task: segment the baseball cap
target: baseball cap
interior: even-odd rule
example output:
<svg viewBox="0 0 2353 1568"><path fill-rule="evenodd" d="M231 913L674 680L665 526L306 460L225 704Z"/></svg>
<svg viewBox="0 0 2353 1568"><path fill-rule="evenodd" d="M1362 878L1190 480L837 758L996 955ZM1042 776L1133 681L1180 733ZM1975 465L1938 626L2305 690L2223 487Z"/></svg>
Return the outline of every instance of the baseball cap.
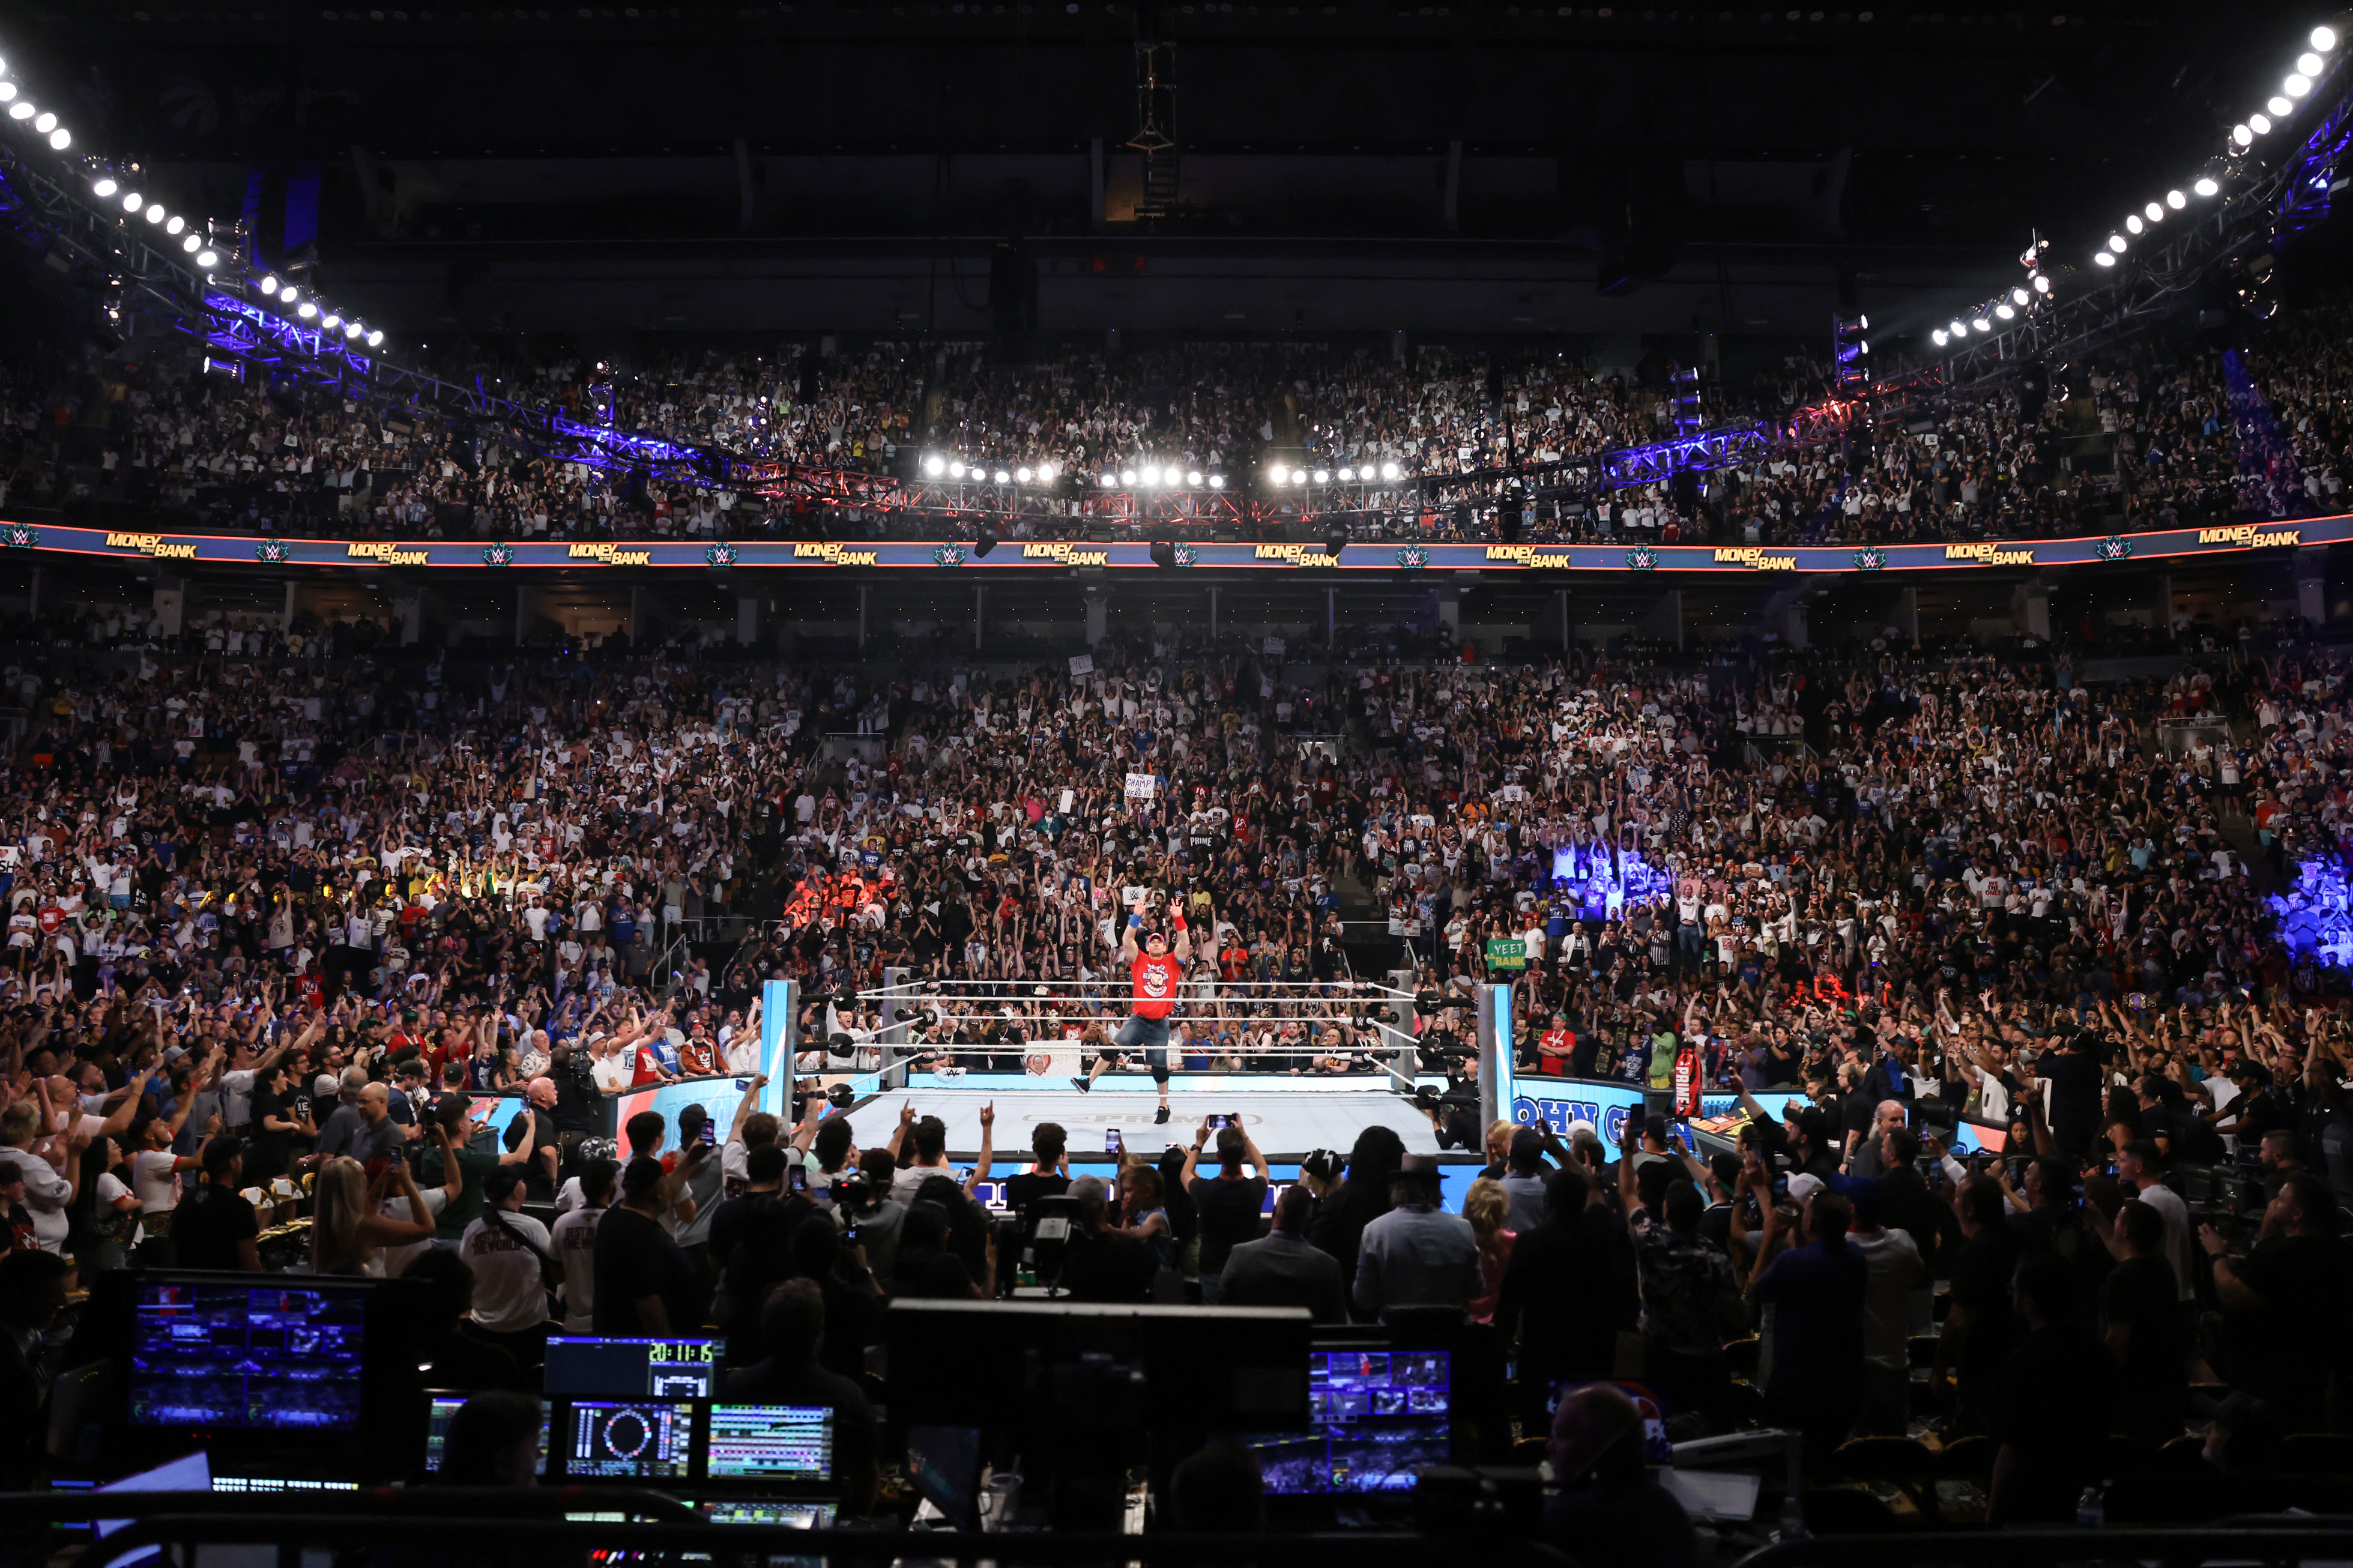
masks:
<svg viewBox="0 0 2353 1568"><path fill-rule="evenodd" d="M1826 1184L1821 1178L1809 1173L1799 1173L1790 1176L1788 1183L1788 1192L1790 1198L1800 1205L1809 1201L1812 1195L1824 1189Z"/></svg>

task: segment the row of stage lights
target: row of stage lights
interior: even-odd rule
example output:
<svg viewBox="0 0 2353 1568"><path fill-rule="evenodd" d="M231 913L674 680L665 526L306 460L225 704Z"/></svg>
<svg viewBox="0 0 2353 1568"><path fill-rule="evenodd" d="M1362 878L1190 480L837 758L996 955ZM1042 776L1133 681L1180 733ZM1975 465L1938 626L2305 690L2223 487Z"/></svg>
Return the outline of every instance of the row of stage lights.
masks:
<svg viewBox="0 0 2353 1568"><path fill-rule="evenodd" d="M1050 462L1011 468L992 468L985 462L970 462L934 454L922 459L922 471L928 478L982 484L1052 485L1062 471ZM1226 485L1225 475L1148 462L1138 466L1101 472L1097 483L1103 489L1207 489L1222 491Z"/></svg>
<svg viewBox="0 0 2353 1568"><path fill-rule="evenodd" d="M1336 481L1343 483L1396 482L1404 477L1400 465L1387 461L1377 468L1368 464L1359 468L1341 467L1336 471ZM1332 483L1335 476L1332 470L1321 468L1311 470L1304 468L1290 468L1278 464L1269 469L1271 481L1275 485L1303 486L1312 483L1319 485Z"/></svg>
<svg viewBox="0 0 2353 1568"><path fill-rule="evenodd" d="M2027 284L2012 287L2006 294L1990 300L1930 333L1933 343L1941 348L1950 343L1965 342L1972 331L1980 334L1991 334L1998 322L2007 322L2050 301L2051 278L2038 270L2031 273Z"/></svg>
<svg viewBox="0 0 2353 1568"><path fill-rule="evenodd" d="M121 184L115 177L91 166L91 193L100 200L119 199L126 218L142 217L166 236L177 239L196 268L209 274L221 266L222 256L184 216L170 213L164 204ZM259 280L263 295L279 299L304 321L315 320L329 331L340 328L346 339L364 340L371 347L382 344L385 333L301 297L296 288L269 276ZM9 121L26 122L55 150L61 153L72 148L74 139L54 112L39 109L6 75L5 60L0 60L0 101Z"/></svg>
<svg viewBox="0 0 2353 1568"><path fill-rule="evenodd" d="M2266 100L2265 109L2232 128L2227 154L2235 158L2249 153L2257 140L2279 129L2314 90L2340 39L2335 28L2325 25L2314 27L2308 37L2309 49L2300 55L2278 92ZM2090 258L2095 266L2112 269L2137 237L2149 234L2196 200L2212 199L2221 194L2221 184L2211 174L2203 174L2184 189L2173 188L2126 216L2118 232L2112 233ZM1931 341L1939 348L1966 342L1972 334L1990 335L1998 325L2050 302L2051 279L2040 270L2031 270L2027 285L2016 287L1931 332ZM2049 242L2041 240L2025 258L2031 269L2038 268L2040 252Z"/></svg>
<svg viewBox="0 0 2353 1568"><path fill-rule="evenodd" d="M2315 89L2339 41L2336 28L2324 25L2314 27L2308 37L2309 49L2299 56L2293 69L2264 106L2267 112L2257 112L2233 127L2227 155L2237 158L2248 153L2257 140L2282 127ZM2092 258L2095 265L2113 268L2137 237L2151 232L2172 213L2183 211L2189 197L2178 188L2124 218L2122 232L2112 233ZM2209 174L2195 181L2189 195L2203 199L2220 195L2221 184Z"/></svg>

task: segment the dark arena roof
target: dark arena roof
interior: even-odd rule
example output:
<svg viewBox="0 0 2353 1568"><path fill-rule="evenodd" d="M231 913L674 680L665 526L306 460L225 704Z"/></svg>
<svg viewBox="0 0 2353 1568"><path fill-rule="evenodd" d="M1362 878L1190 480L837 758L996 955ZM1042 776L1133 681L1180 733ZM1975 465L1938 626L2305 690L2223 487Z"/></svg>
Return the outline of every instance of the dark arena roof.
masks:
<svg viewBox="0 0 2353 1568"><path fill-rule="evenodd" d="M2038 7L840 0L506 5L22 0L0 15L0 1541L70 1568L325 1551L385 1568L638 1563L1356 1568L2033 1568L2342 1562L2353 1494L2353 11L2055 0Z"/></svg>

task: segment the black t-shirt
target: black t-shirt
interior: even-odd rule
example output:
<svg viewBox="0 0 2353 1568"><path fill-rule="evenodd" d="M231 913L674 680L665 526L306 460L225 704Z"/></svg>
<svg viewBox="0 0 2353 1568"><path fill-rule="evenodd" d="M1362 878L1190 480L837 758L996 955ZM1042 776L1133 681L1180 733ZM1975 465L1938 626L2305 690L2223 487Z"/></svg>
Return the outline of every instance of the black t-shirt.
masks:
<svg viewBox="0 0 2353 1568"><path fill-rule="evenodd" d="M555 1196L546 1161L540 1157L540 1151L557 1146L556 1126L553 1116L533 1107L528 1107L508 1125L502 1138L502 1146L511 1152L522 1146L527 1139L533 1156L523 1165L527 1197L540 1201L550 1201Z"/></svg>
<svg viewBox="0 0 2353 1568"><path fill-rule="evenodd" d="M2115 1377L2114 1427L2126 1435L2162 1441L2180 1435L2187 1397L2187 1334L2173 1269L2165 1257L2133 1258L2117 1263L2101 1287L2100 1308L2103 1331L2128 1324L2131 1331L2124 1361Z"/></svg>
<svg viewBox="0 0 2353 1568"><path fill-rule="evenodd" d="M1221 1274L1233 1247L1258 1239L1268 1184L1262 1175L1229 1180L1221 1176L1198 1177L1187 1186L1198 1214L1199 1242L1198 1270L1204 1278Z"/></svg>
<svg viewBox="0 0 2353 1568"><path fill-rule="evenodd" d="M1017 1212L1024 1211L1038 1199L1066 1194L1071 1179L1060 1174L1025 1172L1009 1175L1005 1182L1005 1196L1008 1206Z"/></svg>
<svg viewBox="0 0 2353 1568"><path fill-rule="evenodd" d="M2232 1381L2273 1402L2295 1407L2316 1405L2333 1367L2345 1362L2343 1346L2348 1315L2353 1313L2353 1254L2337 1239L2319 1237L2278 1236L2257 1246L2235 1269L2238 1278L2264 1302L2259 1310L2231 1314Z"/></svg>
<svg viewBox="0 0 2353 1568"><path fill-rule="evenodd" d="M240 1270L239 1242L257 1237L259 1230L256 1210L237 1190L208 1183L174 1209L172 1226L175 1267L189 1269Z"/></svg>
<svg viewBox="0 0 2353 1568"><path fill-rule="evenodd" d="M2060 1522L2070 1518L2084 1485L2099 1478L2107 1446L2107 1356L2085 1329L2070 1326L2040 1329L2025 1335L2003 1365L1996 1435L2021 1458L2008 1522Z"/></svg>
<svg viewBox="0 0 2353 1568"><path fill-rule="evenodd" d="M2052 1084L2051 1122L2063 1145L2086 1144L2098 1127L2102 1111L2100 1064L2088 1053L2067 1050L2046 1053L2036 1065L2039 1076Z"/></svg>
<svg viewBox="0 0 2353 1568"><path fill-rule="evenodd" d="M297 1114L291 1095L257 1088L251 1097L251 1119L243 1174L249 1184L262 1184L285 1172L290 1152L291 1134L269 1130L264 1118L291 1121Z"/></svg>
<svg viewBox="0 0 2353 1568"><path fill-rule="evenodd" d="M2016 1242L2005 1226L1992 1226L1962 1243L1952 1268L1950 1292L1953 1306L1968 1308L1971 1315L1957 1369L1963 1401L1968 1402L1972 1379L1989 1379L2000 1373L2014 1343L2011 1283L2018 1256Z"/></svg>
<svg viewBox="0 0 2353 1568"><path fill-rule="evenodd" d="M1159 1258L1149 1242L1107 1231L1092 1234L1067 1252L1061 1273L1061 1283L1076 1301L1140 1303L1148 1301Z"/></svg>
<svg viewBox="0 0 2353 1568"><path fill-rule="evenodd" d="M607 1210L598 1226L594 1261L595 1277L594 1331L600 1335L641 1335L650 1332L639 1312L637 1302L651 1296L662 1300L669 1320L667 1331L672 1335L691 1333L703 1324L708 1294L692 1262L653 1217L617 1205Z"/></svg>

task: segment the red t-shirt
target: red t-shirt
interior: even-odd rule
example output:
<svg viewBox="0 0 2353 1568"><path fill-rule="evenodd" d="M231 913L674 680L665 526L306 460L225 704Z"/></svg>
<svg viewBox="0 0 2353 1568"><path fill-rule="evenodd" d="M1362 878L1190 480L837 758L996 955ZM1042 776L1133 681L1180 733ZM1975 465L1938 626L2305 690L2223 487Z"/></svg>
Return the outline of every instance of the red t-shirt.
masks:
<svg viewBox="0 0 2353 1568"><path fill-rule="evenodd" d="M1539 1043L1539 1054L1546 1066L1549 1066L1556 1059L1565 1066L1575 1049L1575 1036L1570 1030L1556 1028L1544 1033Z"/></svg>
<svg viewBox="0 0 2353 1568"><path fill-rule="evenodd" d="M1166 1019L1173 1011L1181 970L1174 954L1139 954L1133 962L1134 1014L1137 1016Z"/></svg>

